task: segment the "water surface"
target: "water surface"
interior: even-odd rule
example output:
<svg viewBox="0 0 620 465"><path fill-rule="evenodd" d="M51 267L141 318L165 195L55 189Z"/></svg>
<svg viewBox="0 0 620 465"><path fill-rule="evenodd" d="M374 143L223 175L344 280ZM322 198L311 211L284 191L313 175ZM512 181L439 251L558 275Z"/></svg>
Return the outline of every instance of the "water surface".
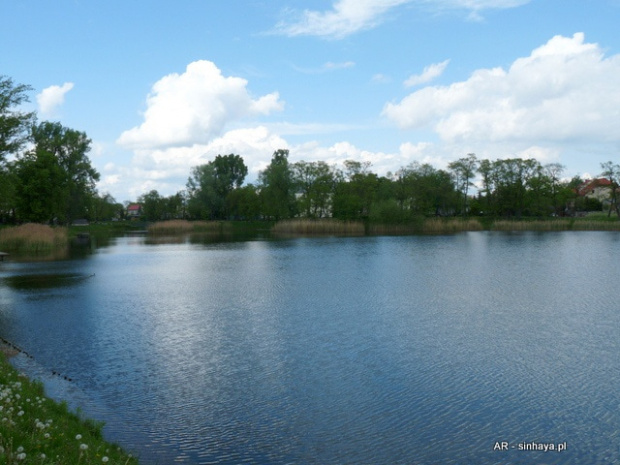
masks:
<svg viewBox="0 0 620 465"><path fill-rule="evenodd" d="M147 245L142 237L121 238L87 258L57 262L0 264L0 334L33 355L35 363L19 358L15 363L45 379L53 394L72 398L88 414L107 421L106 436L138 454L144 463L372 464L550 464L611 463L620 461L620 314L617 299L619 234L606 232L508 233L475 232L452 236L332 238L197 244L188 243ZM519 443L565 443L564 452L518 451ZM497 442L509 442L509 451L493 451Z"/></svg>

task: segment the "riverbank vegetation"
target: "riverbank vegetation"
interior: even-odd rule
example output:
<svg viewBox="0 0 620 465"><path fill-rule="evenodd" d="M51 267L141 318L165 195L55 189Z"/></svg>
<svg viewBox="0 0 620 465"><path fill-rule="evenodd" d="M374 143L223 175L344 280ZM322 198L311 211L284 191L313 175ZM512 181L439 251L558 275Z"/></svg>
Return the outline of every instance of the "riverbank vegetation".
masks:
<svg viewBox="0 0 620 465"><path fill-rule="evenodd" d="M581 216L590 211L606 212L608 218L620 216L620 165L610 162L601 164L599 178L586 182L578 177L567 178L564 166L557 163L542 164L536 160L519 158L479 159L472 152L441 169L425 163L413 162L385 175L374 174L370 162L346 160L338 166L321 161L289 161L289 150L279 149L272 154L270 163L259 173L256 184L244 184L249 169L239 154L218 155L208 162L190 169L185 189L165 197L154 190L137 197L131 219L143 224L156 223L148 229L153 235L216 228L227 228L230 222L264 222L268 224L293 219L273 229L308 229L314 220L336 220L332 223L323 222L321 229L340 229L362 222L366 233L381 234L469 230L478 228L491 229L490 224L497 221L495 229L522 228L514 220L543 220L538 229L562 229L585 225L569 221L559 224L555 219ZM14 84L10 78L0 77L0 224L18 224L33 222L64 225L129 220L128 209L107 193L99 194L95 186L100 176L87 158L92 143L85 133L50 122L36 122L36 114L18 111L28 99L29 86ZM179 223L178 220L191 220L196 224ZM600 228L613 229L606 223L600 223ZM464 221L443 221L460 217Z"/></svg>
<svg viewBox="0 0 620 465"><path fill-rule="evenodd" d="M232 230L232 226L230 222L218 221L199 221L177 220L172 220L168 221L159 221L149 225L147 229L148 233L152 235L170 235L196 233L220 233L229 232Z"/></svg>
<svg viewBox="0 0 620 465"><path fill-rule="evenodd" d="M53 227L41 224L28 223L14 227L6 227L0 229L0 250L7 252L28 253L35 254L48 252L57 249L67 247L69 242L68 230L64 227Z"/></svg>
<svg viewBox="0 0 620 465"><path fill-rule="evenodd" d="M117 446L106 442L102 436L102 424L81 418L70 411L65 403L58 403L45 397L42 384L28 379L19 373L9 364L4 355L0 353L0 463L12 464L21 463L68 465L83 464L138 464L137 460Z"/></svg>

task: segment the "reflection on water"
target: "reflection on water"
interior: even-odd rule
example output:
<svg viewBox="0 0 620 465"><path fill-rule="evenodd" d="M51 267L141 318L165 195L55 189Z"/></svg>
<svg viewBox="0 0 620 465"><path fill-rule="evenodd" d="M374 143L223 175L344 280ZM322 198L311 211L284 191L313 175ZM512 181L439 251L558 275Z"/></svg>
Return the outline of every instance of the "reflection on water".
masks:
<svg viewBox="0 0 620 465"><path fill-rule="evenodd" d="M78 284L82 280L94 277L94 274L90 275L85 275L73 273L58 273L56 274L37 274L13 275L0 278L0 285L4 284L18 290L27 290L44 289L70 286Z"/></svg>
<svg viewBox="0 0 620 465"><path fill-rule="evenodd" d="M106 435L140 454L144 463L285 463L556 464L620 462L619 438L620 314L609 302L615 301L617 233L479 233L452 236L332 238L242 242L185 242L145 245L145 237L123 238L89 257L53 263L7 263L0 265L0 334L31 353L34 360L23 362L23 369L39 373L63 372L72 382L53 389L72 398L85 412L107 422ZM565 453L519 452L518 444L529 442L568 443ZM498 440L516 446L504 453L492 450Z"/></svg>

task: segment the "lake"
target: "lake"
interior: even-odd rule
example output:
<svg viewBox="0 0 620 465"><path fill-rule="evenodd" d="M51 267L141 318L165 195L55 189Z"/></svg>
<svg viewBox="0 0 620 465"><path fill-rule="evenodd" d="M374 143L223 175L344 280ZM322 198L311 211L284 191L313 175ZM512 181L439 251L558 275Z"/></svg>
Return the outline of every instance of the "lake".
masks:
<svg viewBox="0 0 620 465"><path fill-rule="evenodd" d="M12 362L29 375L43 380L50 395L80 407L87 415L106 422L105 436L138 455L144 464L519 464L601 464L620 463L620 306L618 302L620 233L608 232L505 233L475 232L446 236L267 239L238 242L151 244L143 237L122 237L84 257L57 262L0 262L0 334L34 357L16 356Z"/></svg>

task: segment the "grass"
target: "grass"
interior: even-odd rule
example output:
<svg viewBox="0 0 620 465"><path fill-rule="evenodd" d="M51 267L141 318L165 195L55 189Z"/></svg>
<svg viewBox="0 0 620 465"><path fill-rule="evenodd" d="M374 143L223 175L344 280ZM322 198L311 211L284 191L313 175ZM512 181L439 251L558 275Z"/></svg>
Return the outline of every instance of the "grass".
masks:
<svg viewBox="0 0 620 465"><path fill-rule="evenodd" d="M271 232L277 235L365 235L365 227L362 222L350 221L344 221L325 218L327 219L301 219L283 220L278 222L272 227Z"/></svg>
<svg viewBox="0 0 620 465"><path fill-rule="evenodd" d="M102 437L102 424L89 420L85 420L68 410L67 403L58 403L44 396L43 386L40 382L32 381L21 375L7 362L4 354L0 354L0 464L49 464L62 465L91 464L138 464L137 459L126 453L119 447L105 441Z"/></svg>
<svg viewBox="0 0 620 465"><path fill-rule="evenodd" d="M230 223L222 221L198 221L176 220L171 220L156 222L148 226L148 233L154 235L171 235L191 233L210 233L208 232L218 233L225 232L231 229Z"/></svg>
<svg viewBox="0 0 620 465"><path fill-rule="evenodd" d="M0 250L7 252L30 253L34 254L43 252L46 253L56 249L68 247L69 240L67 228L61 227L51 227L47 225L29 223L18 226L12 227L8 227L0 229Z"/></svg>

